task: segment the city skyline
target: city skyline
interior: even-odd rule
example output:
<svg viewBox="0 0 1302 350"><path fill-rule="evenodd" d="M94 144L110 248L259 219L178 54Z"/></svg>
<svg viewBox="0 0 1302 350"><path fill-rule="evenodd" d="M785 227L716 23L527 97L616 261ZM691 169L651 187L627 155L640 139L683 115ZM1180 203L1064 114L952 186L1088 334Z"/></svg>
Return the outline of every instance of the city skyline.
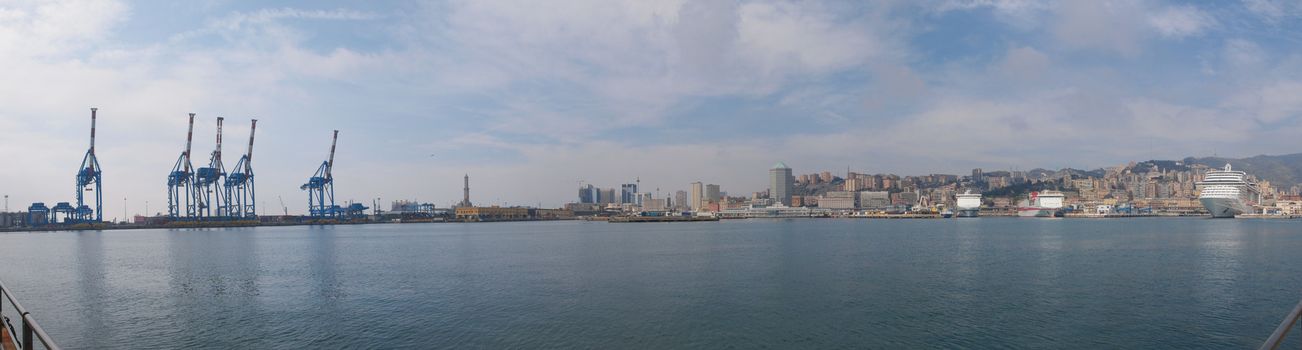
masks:
<svg viewBox="0 0 1302 350"><path fill-rule="evenodd" d="M297 189L327 155L331 130L341 130L335 175L338 201L406 198L448 206L462 199L462 175L475 176L474 203L558 206L573 199L577 181L617 186L641 177L641 189L685 190L692 181L718 185L735 195L767 189L764 169L781 160L801 172L842 169L895 174L964 173L970 169L1099 168L1138 160L1217 155L1235 157L1302 152L1295 135L1302 134L1302 61L1296 40L1302 7L1290 2L1257 0L1208 4L1163 1L1046 3L1014 1L822 2L619 2L364 4L306 2L165 4L113 1L17 2L0 6L0 64L14 75L0 84L0 150L9 156L0 182L13 210L34 202L72 201L75 166L87 146L88 108L100 107L97 152L104 168L104 219L122 218L122 204L132 213L166 211L166 172L183 148L186 113L197 113L193 162L204 163L212 150L215 118L226 117L226 140L245 140L249 119L259 119L256 158L259 212L276 213L281 197L292 214L306 211L306 194ZM241 142L226 142L225 154L243 153Z"/></svg>

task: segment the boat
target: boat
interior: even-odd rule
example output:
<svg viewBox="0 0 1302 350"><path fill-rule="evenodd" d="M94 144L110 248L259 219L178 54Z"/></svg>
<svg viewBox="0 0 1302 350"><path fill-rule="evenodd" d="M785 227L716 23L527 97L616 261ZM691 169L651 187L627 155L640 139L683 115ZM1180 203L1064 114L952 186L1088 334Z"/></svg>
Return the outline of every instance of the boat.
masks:
<svg viewBox="0 0 1302 350"><path fill-rule="evenodd" d="M830 215L830 211L825 209L819 209L804 207L791 207L778 203L770 206L758 205L750 205L746 207L726 209L719 211L718 216L724 219L759 218L798 218L825 217Z"/></svg>
<svg viewBox="0 0 1302 350"><path fill-rule="evenodd" d="M1196 184L1199 189L1199 200L1214 218L1232 218L1237 215L1254 212L1252 207L1260 201L1261 193L1256 183L1249 181L1246 172L1233 170L1230 164L1226 164L1223 170L1213 170L1206 173L1204 179Z"/></svg>
<svg viewBox="0 0 1302 350"><path fill-rule="evenodd" d="M1045 191L1041 192L1031 192L1029 196L1029 201L1025 201L1018 207L1017 212L1019 217L1059 217L1063 216L1063 204L1065 197L1063 193L1055 191Z"/></svg>
<svg viewBox="0 0 1302 350"><path fill-rule="evenodd" d="M955 213L951 210L947 208L940 212L940 215L944 218L950 218L954 217Z"/></svg>
<svg viewBox="0 0 1302 350"><path fill-rule="evenodd" d="M957 217L978 217L981 204L982 195L979 193L973 193L970 189L964 193L956 195Z"/></svg>

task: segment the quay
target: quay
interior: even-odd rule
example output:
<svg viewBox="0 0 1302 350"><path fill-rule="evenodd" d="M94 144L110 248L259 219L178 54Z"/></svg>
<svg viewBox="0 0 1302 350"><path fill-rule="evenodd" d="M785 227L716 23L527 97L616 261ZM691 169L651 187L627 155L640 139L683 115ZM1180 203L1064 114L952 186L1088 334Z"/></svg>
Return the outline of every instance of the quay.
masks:
<svg viewBox="0 0 1302 350"><path fill-rule="evenodd" d="M710 216L619 216L610 218L605 221L612 223L640 223L663 222L704 222L719 221L721 218Z"/></svg>
<svg viewBox="0 0 1302 350"><path fill-rule="evenodd" d="M1260 214L1241 214L1235 216L1235 218L1246 219L1302 219L1302 215L1282 215Z"/></svg>
<svg viewBox="0 0 1302 350"><path fill-rule="evenodd" d="M898 214L876 213L865 213L856 215L844 216L844 218L871 219L943 219L944 215L933 213L906 213Z"/></svg>
<svg viewBox="0 0 1302 350"><path fill-rule="evenodd" d="M1096 213L1068 213L1064 215L1067 218L1128 218L1151 217L1157 217L1161 215L1148 213L1142 214L1113 213L1102 214Z"/></svg>

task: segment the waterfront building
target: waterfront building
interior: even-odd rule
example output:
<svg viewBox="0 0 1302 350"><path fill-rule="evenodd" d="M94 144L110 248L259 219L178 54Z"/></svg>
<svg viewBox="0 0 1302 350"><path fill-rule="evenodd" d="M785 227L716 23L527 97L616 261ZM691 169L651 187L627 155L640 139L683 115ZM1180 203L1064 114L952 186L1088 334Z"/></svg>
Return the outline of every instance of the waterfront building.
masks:
<svg viewBox="0 0 1302 350"><path fill-rule="evenodd" d="M912 192L899 192L891 195L891 204L898 206L912 206L918 203L919 199L918 193Z"/></svg>
<svg viewBox="0 0 1302 350"><path fill-rule="evenodd" d="M692 182L690 186L690 209L694 211L699 211L703 209L704 188L702 182L696 181L698 182Z"/></svg>
<svg viewBox="0 0 1302 350"><path fill-rule="evenodd" d="M529 212L528 208L518 207L500 207L495 206L491 207L458 207L455 211L455 216L458 221L501 221L524 220L529 218Z"/></svg>
<svg viewBox="0 0 1302 350"><path fill-rule="evenodd" d="M675 191L675 194L673 205L675 208L684 209L690 209L688 198L688 193L682 190Z"/></svg>
<svg viewBox="0 0 1302 350"><path fill-rule="evenodd" d="M890 193L886 191L859 191L860 203L860 208L881 210L888 208L891 204Z"/></svg>
<svg viewBox="0 0 1302 350"><path fill-rule="evenodd" d="M721 203L721 199L720 186L716 184L707 184L704 189L705 189L704 199L705 203Z"/></svg>
<svg viewBox="0 0 1302 350"><path fill-rule="evenodd" d="M827 209L842 210L855 209L857 206L856 192L846 191L831 191L826 193L821 197L817 201L818 208Z"/></svg>
<svg viewBox="0 0 1302 350"><path fill-rule="evenodd" d="M642 211L650 211L654 212L667 211L669 208L667 201L667 199L662 198L658 199L644 198L643 200Z"/></svg>
<svg viewBox="0 0 1302 350"><path fill-rule="evenodd" d="M770 180L770 197L777 203L790 206L791 202L791 198L793 187L793 183L792 170L783 163L779 161L773 168L769 170Z"/></svg>

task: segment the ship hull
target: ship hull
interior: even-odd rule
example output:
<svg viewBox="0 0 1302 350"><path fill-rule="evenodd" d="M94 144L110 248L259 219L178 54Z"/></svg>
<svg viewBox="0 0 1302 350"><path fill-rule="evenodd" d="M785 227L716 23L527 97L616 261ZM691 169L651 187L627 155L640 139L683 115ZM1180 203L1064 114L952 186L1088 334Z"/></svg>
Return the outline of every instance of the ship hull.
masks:
<svg viewBox="0 0 1302 350"><path fill-rule="evenodd" d="M974 208L972 209L961 209L957 212L956 216L962 218L966 218L979 217L979 209Z"/></svg>
<svg viewBox="0 0 1302 350"><path fill-rule="evenodd" d="M1018 217L1057 217L1061 216L1058 209L1042 208L1018 208Z"/></svg>
<svg viewBox="0 0 1302 350"><path fill-rule="evenodd" d="M1232 218L1236 216L1250 211L1250 208L1241 200L1237 198L1200 198L1201 203L1211 214L1213 218Z"/></svg>

